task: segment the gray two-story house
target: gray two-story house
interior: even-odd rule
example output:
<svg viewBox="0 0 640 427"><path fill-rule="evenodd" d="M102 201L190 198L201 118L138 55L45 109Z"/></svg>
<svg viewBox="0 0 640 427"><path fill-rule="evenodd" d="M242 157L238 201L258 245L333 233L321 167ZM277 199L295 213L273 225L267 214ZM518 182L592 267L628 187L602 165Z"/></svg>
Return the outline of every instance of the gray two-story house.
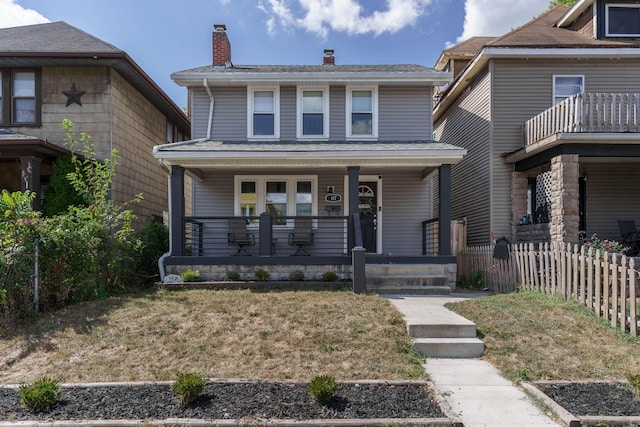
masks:
<svg viewBox="0 0 640 427"><path fill-rule="evenodd" d="M467 156L453 167L452 200L453 218L467 218L469 244L486 244L503 236L514 242L538 242L543 241L576 242L595 233L602 239L622 239L618 221L640 220L640 196L635 189L640 176L640 7L636 1L580 0L571 8L557 7L501 37L472 39L443 52L436 66L439 70L455 69L454 81L438 97L439 101L434 111L435 140L460 145L468 150Z"/></svg>
<svg viewBox="0 0 640 427"><path fill-rule="evenodd" d="M164 261L168 265L198 265L213 279L241 265L261 266L296 265L312 276L334 268L346 279L351 275L351 249L357 246L365 248L367 264L380 263L447 266L448 272L456 266L450 250L450 211L449 192L451 166L461 160L466 150L432 140L432 100L435 85L447 84L452 74L417 65L337 65L333 50L325 50L321 65L237 65L232 62L230 45L225 25L217 25L213 34L213 64L172 74L173 81L188 88L192 123L192 140L155 147L154 154L171 172L171 255ZM193 216L183 216L184 197L181 184L185 176L193 177ZM430 177L438 174L440 188L434 188ZM285 267L278 273L285 276L292 267Z"/></svg>

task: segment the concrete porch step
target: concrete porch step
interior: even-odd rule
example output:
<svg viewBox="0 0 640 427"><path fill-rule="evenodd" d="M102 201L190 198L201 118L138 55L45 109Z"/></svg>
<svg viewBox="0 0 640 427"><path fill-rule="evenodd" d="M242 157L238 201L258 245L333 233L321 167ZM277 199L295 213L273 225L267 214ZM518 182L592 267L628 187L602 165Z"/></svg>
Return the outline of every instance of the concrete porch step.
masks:
<svg viewBox="0 0 640 427"><path fill-rule="evenodd" d="M413 341L415 350L424 355L429 357L440 358L476 358L482 356L484 349L484 343L480 340L476 338L415 338Z"/></svg>
<svg viewBox="0 0 640 427"><path fill-rule="evenodd" d="M467 324L441 323L417 323L407 324L407 329L410 336L414 338L476 338L476 326L471 321Z"/></svg>

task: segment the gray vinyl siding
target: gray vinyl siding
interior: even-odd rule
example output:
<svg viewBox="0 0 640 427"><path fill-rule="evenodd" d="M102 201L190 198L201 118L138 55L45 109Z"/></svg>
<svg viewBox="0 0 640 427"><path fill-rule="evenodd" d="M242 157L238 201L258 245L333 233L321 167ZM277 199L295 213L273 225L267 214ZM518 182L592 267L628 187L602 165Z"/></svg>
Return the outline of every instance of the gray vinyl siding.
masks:
<svg viewBox="0 0 640 427"><path fill-rule="evenodd" d="M491 88L491 75L487 72L473 84L472 89L459 98L440 119L435 128L435 140L466 148L468 153L461 161L452 167L452 219L460 219L466 217L468 221L467 238L469 244L488 244L491 236L491 220L490 216L491 198L490 188L491 184L490 164L491 110L490 94Z"/></svg>
<svg viewBox="0 0 640 427"><path fill-rule="evenodd" d="M211 91L215 101L214 106L213 124L211 138L231 141L246 140L247 136L247 87L213 87ZM195 86L193 96L194 108L192 112L193 134L195 139L206 137L209 117L210 99L205 89L196 87Z"/></svg>
<svg viewBox="0 0 640 427"><path fill-rule="evenodd" d="M638 163L593 164L589 163L581 166L582 173L587 176L586 189L586 210L587 238L591 237L596 232L599 239L611 239L620 241L621 237L617 220L635 220L638 227L640 227L640 197L634 192L629 192L629 188L635 188L640 179L640 169Z"/></svg>
<svg viewBox="0 0 640 427"><path fill-rule="evenodd" d="M430 87L424 87L380 86L378 90L378 106L379 110L378 127L379 140L417 140L432 139L432 99Z"/></svg>
<svg viewBox="0 0 640 427"><path fill-rule="evenodd" d="M284 86L280 88L280 139L284 141L291 141L296 139L297 135L297 131L296 127L297 119L296 107L297 101L296 87Z"/></svg>
<svg viewBox="0 0 640 427"><path fill-rule="evenodd" d="M345 115L346 101L345 97L346 91L344 86L331 86L330 89L330 136L330 140L337 141L341 141L345 140L346 133L345 122Z"/></svg>
<svg viewBox="0 0 640 427"><path fill-rule="evenodd" d="M432 218L431 209L429 205L430 201L429 182L422 179L422 171L405 172L400 170L383 174L382 187L383 219L382 224L383 228L382 233L383 255L413 256L422 254L422 221Z"/></svg>

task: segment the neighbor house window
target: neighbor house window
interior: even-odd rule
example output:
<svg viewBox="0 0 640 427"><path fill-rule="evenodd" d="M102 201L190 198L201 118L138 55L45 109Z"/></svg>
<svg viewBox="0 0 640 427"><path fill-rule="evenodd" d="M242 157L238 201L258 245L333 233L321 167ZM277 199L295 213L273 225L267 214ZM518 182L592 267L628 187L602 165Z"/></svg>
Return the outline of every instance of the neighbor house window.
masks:
<svg viewBox="0 0 640 427"><path fill-rule="evenodd" d="M360 138L377 137L377 88L373 87L369 88L363 87L354 87L352 88L347 88L347 104L346 108L347 114L346 121L347 137Z"/></svg>
<svg viewBox="0 0 640 427"><path fill-rule="evenodd" d="M557 103L573 95L580 93L584 93L584 76L570 75L557 75L553 77L553 104Z"/></svg>
<svg viewBox="0 0 640 427"><path fill-rule="evenodd" d="M248 93L248 103L249 107L248 114L248 138L279 138L279 92L277 88L249 88Z"/></svg>
<svg viewBox="0 0 640 427"><path fill-rule="evenodd" d="M39 106L40 100L38 96L40 85L40 73L35 70L18 70L4 69L0 71L0 124L5 126L12 125L30 125L39 124L40 120L40 116Z"/></svg>
<svg viewBox="0 0 640 427"><path fill-rule="evenodd" d="M607 37L636 37L640 36L640 4L607 4L605 11L605 33Z"/></svg>
<svg viewBox="0 0 640 427"><path fill-rule="evenodd" d="M286 176L282 177L256 176L235 176L236 207L234 215L255 217L266 211L275 218L274 225L287 225L286 218L279 219L276 217L295 216L312 216L317 215L317 176ZM251 223L257 223L254 219Z"/></svg>
<svg viewBox="0 0 640 427"><path fill-rule="evenodd" d="M329 125L329 103L328 88L324 87L314 88L308 88L298 87L298 107L297 134L298 138L326 138L330 135L328 131Z"/></svg>

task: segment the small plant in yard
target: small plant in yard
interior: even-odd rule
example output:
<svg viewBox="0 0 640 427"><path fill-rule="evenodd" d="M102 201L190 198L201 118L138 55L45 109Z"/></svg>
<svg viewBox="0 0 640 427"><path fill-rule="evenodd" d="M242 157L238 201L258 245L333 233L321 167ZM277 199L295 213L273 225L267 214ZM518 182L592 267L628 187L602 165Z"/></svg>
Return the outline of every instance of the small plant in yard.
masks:
<svg viewBox="0 0 640 427"><path fill-rule="evenodd" d="M627 374L627 379L631 385L632 389L636 396L640 397L640 374L629 374L628 376Z"/></svg>
<svg viewBox="0 0 640 427"><path fill-rule="evenodd" d="M266 281L270 278L270 274L268 271L261 269L257 269L255 272L255 279L259 281Z"/></svg>
<svg viewBox="0 0 640 427"><path fill-rule="evenodd" d="M321 375L315 377L309 384L308 389L315 401L322 405L328 405L332 400L336 390L337 384L334 377L327 375Z"/></svg>
<svg viewBox="0 0 640 427"><path fill-rule="evenodd" d="M289 280L292 281L303 281L304 279L304 272L300 270L293 270L289 275Z"/></svg>
<svg viewBox="0 0 640 427"><path fill-rule="evenodd" d="M60 386L57 381L45 377L35 381L33 384L27 385L21 385L19 389L19 399L21 404L30 411L37 412L47 409L57 403L60 395Z"/></svg>
<svg viewBox="0 0 640 427"><path fill-rule="evenodd" d="M194 282L199 280L200 278L200 273L198 270L188 269L180 274L184 282Z"/></svg>
<svg viewBox="0 0 640 427"><path fill-rule="evenodd" d="M240 279L240 274L234 271L228 271L225 276L225 281L239 281Z"/></svg>
<svg viewBox="0 0 640 427"><path fill-rule="evenodd" d="M482 268L478 268L469 275L469 277L464 276L461 281L460 284L463 288L475 290L479 290L484 288L484 271Z"/></svg>
<svg viewBox="0 0 640 427"><path fill-rule="evenodd" d="M327 271L329 272L325 272L322 276L322 280L326 282L334 282L338 280L338 275L335 273L331 271Z"/></svg>
<svg viewBox="0 0 640 427"><path fill-rule="evenodd" d="M592 247L595 250L603 251L611 253L616 253L624 255L630 249L619 242L612 240L602 240L597 237L596 233L594 233L589 241L584 242L585 251Z"/></svg>
<svg viewBox="0 0 640 427"><path fill-rule="evenodd" d="M206 383L205 379L197 374L187 373L179 373L177 379L173 385L172 389L175 395L178 396L183 404L187 405L198 400L204 391Z"/></svg>

